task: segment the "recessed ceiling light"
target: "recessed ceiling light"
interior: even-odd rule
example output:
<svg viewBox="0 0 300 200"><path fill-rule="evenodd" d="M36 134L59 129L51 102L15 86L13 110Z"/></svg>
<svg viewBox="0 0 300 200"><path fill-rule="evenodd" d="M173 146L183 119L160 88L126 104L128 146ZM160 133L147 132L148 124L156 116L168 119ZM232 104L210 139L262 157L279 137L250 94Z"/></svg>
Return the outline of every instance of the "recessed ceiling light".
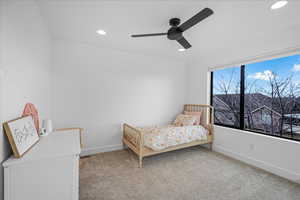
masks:
<svg viewBox="0 0 300 200"><path fill-rule="evenodd" d="M177 50L181 52L182 52L186 50L187 49L181 48Z"/></svg>
<svg viewBox="0 0 300 200"><path fill-rule="evenodd" d="M106 32L103 30L97 30L97 33L100 35L106 35Z"/></svg>
<svg viewBox="0 0 300 200"><path fill-rule="evenodd" d="M271 9L273 10L281 8L285 6L286 4L287 6L288 1L286 0L279 0L281 1L276 1L276 2L272 4Z"/></svg>

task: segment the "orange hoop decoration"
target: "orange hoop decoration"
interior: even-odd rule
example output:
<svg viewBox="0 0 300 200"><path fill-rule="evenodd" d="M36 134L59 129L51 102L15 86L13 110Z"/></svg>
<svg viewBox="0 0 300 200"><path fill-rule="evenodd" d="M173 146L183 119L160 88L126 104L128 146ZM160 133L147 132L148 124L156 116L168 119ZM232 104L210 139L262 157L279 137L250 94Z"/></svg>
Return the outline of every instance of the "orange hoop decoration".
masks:
<svg viewBox="0 0 300 200"><path fill-rule="evenodd" d="M38 133L39 133L39 119L38 112L34 105L31 103L27 103L25 106L25 107L23 111L22 117L28 116L31 115L33 117L34 123Z"/></svg>

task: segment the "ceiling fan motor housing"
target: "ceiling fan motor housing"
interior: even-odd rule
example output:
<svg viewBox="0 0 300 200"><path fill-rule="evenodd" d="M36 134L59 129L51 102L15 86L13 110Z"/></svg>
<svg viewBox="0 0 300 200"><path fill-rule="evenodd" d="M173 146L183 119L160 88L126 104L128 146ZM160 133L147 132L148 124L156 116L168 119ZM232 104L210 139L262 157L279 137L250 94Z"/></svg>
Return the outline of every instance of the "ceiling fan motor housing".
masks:
<svg viewBox="0 0 300 200"><path fill-rule="evenodd" d="M168 30L167 35L168 39L173 40L177 40L183 37L182 30L181 32L180 28L176 27L172 27Z"/></svg>
<svg viewBox="0 0 300 200"><path fill-rule="evenodd" d="M178 18L173 18L169 20L170 27L171 25L172 27L168 30L167 35L168 39L173 40L177 40L183 37L182 34L182 32L178 26L180 23L180 19Z"/></svg>

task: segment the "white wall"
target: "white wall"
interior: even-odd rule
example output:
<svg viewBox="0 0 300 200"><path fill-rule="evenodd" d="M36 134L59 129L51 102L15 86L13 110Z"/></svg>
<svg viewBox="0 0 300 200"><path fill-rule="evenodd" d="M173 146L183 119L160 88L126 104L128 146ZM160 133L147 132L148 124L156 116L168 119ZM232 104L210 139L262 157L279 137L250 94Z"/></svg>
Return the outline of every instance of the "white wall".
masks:
<svg viewBox="0 0 300 200"><path fill-rule="evenodd" d="M208 75L207 68L205 67L200 63L196 61L190 61L187 65L187 94L187 102L191 104L207 104L208 102L207 100L208 92L207 88L209 87L207 76Z"/></svg>
<svg viewBox="0 0 300 200"><path fill-rule="evenodd" d="M214 143L214 150L230 156L271 172L278 175L300 183L300 162L298 158L300 151L300 142L291 141L284 139L276 138L255 133L228 128L217 126L215 126L216 137Z"/></svg>
<svg viewBox="0 0 300 200"><path fill-rule="evenodd" d="M165 124L171 122L177 113L181 112L186 101L186 70L184 62L157 57L146 56L141 54L135 54L118 51L110 49L105 49L87 44L72 42L61 40L55 40L53 48L53 79L52 100L53 110L52 114L55 127L75 127L79 126L85 128L84 139L85 148L82 155L121 148L121 127L122 123L127 123L141 126L159 124Z"/></svg>
<svg viewBox="0 0 300 200"><path fill-rule="evenodd" d="M25 1L5 0L0 2L0 35L0 43L1 49L0 56L1 60L0 65L0 117L1 123L5 121L19 117L22 113L25 103L30 102L34 103L37 107L41 118L49 117L50 95L50 38L47 27L41 17L40 12L34 1L28 0ZM1 129L0 136L0 163L12 153L5 137ZM0 177L0 200L3 199L3 169L1 164Z"/></svg>

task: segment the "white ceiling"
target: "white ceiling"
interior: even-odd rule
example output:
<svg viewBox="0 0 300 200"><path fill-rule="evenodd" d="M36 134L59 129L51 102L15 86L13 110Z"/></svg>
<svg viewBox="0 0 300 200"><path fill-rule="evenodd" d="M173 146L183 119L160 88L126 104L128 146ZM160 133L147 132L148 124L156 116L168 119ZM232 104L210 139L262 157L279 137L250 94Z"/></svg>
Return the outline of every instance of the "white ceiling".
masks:
<svg viewBox="0 0 300 200"><path fill-rule="evenodd" d="M141 1L126 1L74 0L39 0L42 13L48 23L53 37L60 38L88 43L106 48L111 48L120 50L165 56L172 58L193 59L200 59L213 58L214 55L222 54L235 57L236 51L241 51L242 46L246 54L248 50L257 49L258 53L271 50L282 47L283 43L286 46L300 45L300 19L299 15L300 7L300 1L296 0L291 0L287 6L279 10L271 11L270 6L274 0L218 0L194 1L190 0L182 1L161 0L151 1L139 0ZM215 14L201 22L194 27L184 33L187 40L192 44L192 48L184 52L178 52L177 49L181 47L177 42L169 40L165 37L131 38L130 34L165 32L169 29L168 20L173 17L179 17L183 22L198 12L205 7L209 7L214 10ZM102 29L107 32L107 36L100 36L96 34L96 29Z"/></svg>

